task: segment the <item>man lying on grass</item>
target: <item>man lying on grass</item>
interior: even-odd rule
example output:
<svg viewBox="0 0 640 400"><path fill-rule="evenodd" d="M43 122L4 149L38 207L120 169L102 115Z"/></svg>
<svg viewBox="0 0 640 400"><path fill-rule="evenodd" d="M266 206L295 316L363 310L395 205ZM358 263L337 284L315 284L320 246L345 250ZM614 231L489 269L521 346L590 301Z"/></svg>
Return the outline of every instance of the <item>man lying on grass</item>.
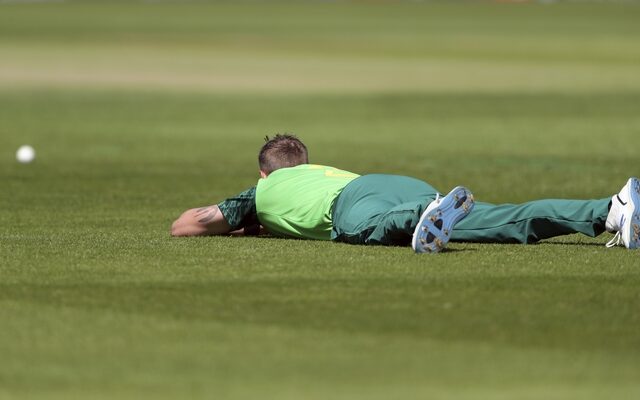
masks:
<svg viewBox="0 0 640 400"><path fill-rule="evenodd" d="M306 146L294 135L277 135L262 146L259 155L260 178L257 185L216 205L187 210L172 224L172 236L216 235L235 234L256 235L262 226L272 235L305 239L330 240L355 244L380 245L411 245L416 253L432 253L441 251L450 240L495 243L534 243L542 239L580 232L593 238L605 231L617 233L606 247L622 244L631 250L640 247L640 180L631 177L616 196L595 200L539 200L517 205L512 204L494 205L475 201L470 191L463 187L457 187L443 197L428 183L410 177L380 174L360 175L326 166L309 164Z"/></svg>

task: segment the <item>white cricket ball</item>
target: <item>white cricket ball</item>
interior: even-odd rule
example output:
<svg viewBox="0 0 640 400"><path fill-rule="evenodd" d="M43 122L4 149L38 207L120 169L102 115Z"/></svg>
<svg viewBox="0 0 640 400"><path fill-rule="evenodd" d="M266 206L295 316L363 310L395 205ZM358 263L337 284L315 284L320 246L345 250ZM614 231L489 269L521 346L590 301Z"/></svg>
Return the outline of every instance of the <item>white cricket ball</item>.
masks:
<svg viewBox="0 0 640 400"><path fill-rule="evenodd" d="M32 146L27 145L23 145L17 150L16 154L16 158L19 162L24 164L29 163L33 161L35 157L35 151Z"/></svg>

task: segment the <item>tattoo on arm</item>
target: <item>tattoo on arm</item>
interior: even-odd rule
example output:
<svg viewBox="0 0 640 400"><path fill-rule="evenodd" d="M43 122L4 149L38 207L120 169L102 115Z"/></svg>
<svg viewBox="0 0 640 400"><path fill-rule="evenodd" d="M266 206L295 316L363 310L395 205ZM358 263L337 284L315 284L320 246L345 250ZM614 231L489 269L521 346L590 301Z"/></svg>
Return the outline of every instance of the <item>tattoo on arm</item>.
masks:
<svg viewBox="0 0 640 400"><path fill-rule="evenodd" d="M201 223L205 224L211 222L215 217L217 215L218 209L216 206L211 206L209 207L204 207L197 210L195 215L198 220L199 223Z"/></svg>

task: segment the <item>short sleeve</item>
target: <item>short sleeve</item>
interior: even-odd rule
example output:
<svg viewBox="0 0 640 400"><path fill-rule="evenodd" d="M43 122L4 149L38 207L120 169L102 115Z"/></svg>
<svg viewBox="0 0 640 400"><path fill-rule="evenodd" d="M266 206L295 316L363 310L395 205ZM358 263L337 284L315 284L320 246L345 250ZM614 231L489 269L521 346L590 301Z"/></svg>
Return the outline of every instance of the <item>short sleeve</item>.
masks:
<svg viewBox="0 0 640 400"><path fill-rule="evenodd" d="M233 230L235 230L249 226L257 225L259 224L256 210L256 187L253 187L245 191L244 191L237 195L229 198L218 204L220 211Z"/></svg>

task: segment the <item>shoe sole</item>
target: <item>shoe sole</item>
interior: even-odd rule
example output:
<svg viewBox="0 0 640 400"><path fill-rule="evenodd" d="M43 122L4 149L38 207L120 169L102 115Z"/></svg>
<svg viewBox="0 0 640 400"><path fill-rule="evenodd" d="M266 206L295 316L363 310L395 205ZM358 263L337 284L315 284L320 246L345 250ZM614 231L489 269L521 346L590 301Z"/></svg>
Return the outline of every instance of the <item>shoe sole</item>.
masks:
<svg viewBox="0 0 640 400"><path fill-rule="evenodd" d="M640 181L636 178L631 178L630 187L630 196L629 196L632 208L631 217L626 230L628 229L628 235L622 235L628 237L628 249L635 249L640 248Z"/></svg>
<svg viewBox="0 0 640 400"><path fill-rule="evenodd" d="M436 253L442 251L446 246L450 239L451 233L455 225L472 211L475 203L473 195L467 188L459 186L455 188L444 197L436 208L423 213L414 231L412 243L412 247L416 253Z"/></svg>

